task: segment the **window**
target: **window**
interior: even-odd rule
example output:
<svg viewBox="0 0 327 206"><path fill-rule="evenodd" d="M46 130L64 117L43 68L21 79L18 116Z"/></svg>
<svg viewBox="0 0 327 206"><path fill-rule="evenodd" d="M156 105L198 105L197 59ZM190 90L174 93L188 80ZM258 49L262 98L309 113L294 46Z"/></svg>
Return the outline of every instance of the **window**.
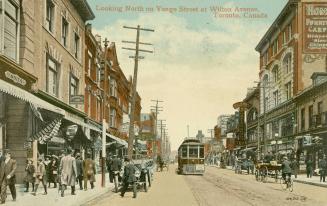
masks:
<svg viewBox="0 0 327 206"><path fill-rule="evenodd" d="M309 120L309 128L312 128L313 126L313 105L312 105L310 106L309 107L309 114L308 112Z"/></svg>
<svg viewBox="0 0 327 206"><path fill-rule="evenodd" d="M110 79L110 95L114 97L117 97L117 84L115 79L111 78Z"/></svg>
<svg viewBox="0 0 327 206"><path fill-rule="evenodd" d="M68 28L68 22L63 16L62 18L62 36L61 34L62 38L62 43L66 48L67 44Z"/></svg>
<svg viewBox="0 0 327 206"><path fill-rule="evenodd" d="M88 76L91 76L92 60L92 54L89 50L88 52Z"/></svg>
<svg viewBox="0 0 327 206"><path fill-rule="evenodd" d="M283 31L283 44L284 46L287 42L286 37L286 31Z"/></svg>
<svg viewBox="0 0 327 206"><path fill-rule="evenodd" d="M46 29L51 32L53 32L54 28L53 30L54 24L54 8L55 6L53 2L51 1L53 0L47 0L46 3Z"/></svg>
<svg viewBox="0 0 327 206"><path fill-rule="evenodd" d="M102 112L101 104L100 100L97 98L97 120L100 121L101 119L101 110Z"/></svg>
<svg viewBox="0 0 327 206"><path fill-rule="evenodd" d="M273 77L273 81L276 82L279 80L279 71L278 66L275 66L272 71Z"/></svg>
<svg viewBox="0 0 327 206"><path fill-rule="evenodd" d="M79 50L80 44L80 38L78 34L76 33L74 33L74 56L77 60L79 57L79 52L80 48Z"/></svg>
<svg viewBox="0 0 327 206"><path fill-rule="evenodd" d="M88 94L88 115L91 116L91 104L92 96L90 92Z"/></svg>
<svg viewBox="0 0 327 206"><path fill-rule="evenodd" d="M265 52L263 56L263 65L267 65L268 63L268 52Z"/></svg>
<svg viewBox="0 0 327 206"><path fill-rule="evenodd" d="M198 158L198 146L189 146L189 158Z"/></svg>
<svg viewBox="0 0 327 206"><path fill-rule="evenodd" d="M287 100L291 99L292 95L292 83L291 82L287 82L289 83L285 84L285 86L286 100Z"/></svg>
<svg viewBox="0 0 327 206"><path fill-rule="evenodd" d="M274 39L273 46L273 55L277 54L278 50L278 37L275 41Z"/></svg>
<svg viewBox="0 0 327 206"><path fill-rule="evenodd" d="M285 71L286 74L290 73L292 69L291 70L292 62L291 54L289 54L283 59L283 63Z"/></svg>
<svg viewBox="0 0 327 206"><path fill-rule="evenodd" d="M47 91L50 95L57 96L58 94L58 69L58 63L54 60L48 56L47 59L47 86L46 84Z"/></svg>
<svg viewBox="0 0 327 206"><path fill-rule="evenodd" d="M292 38L292 23L290 23L288 27L288 37L290 41Z"/></svg>
<svg viewBox="0 0 327 206"><path fill-rule="evenodd" d="M300 113L301 117L301 131L305 130L305 108L302 108L301 111L301 115Z"/></svg>
<svg viewBox="0 0 327 206"><path fill-rule="evenodd" d="M183 158L187 158L187 147L182 147L181 152L182 154L181 155Z"/></svg>
<svg viewBox="0 0 327 206"><path fill-rule="evenodd" d="M199 153L199 157L202 158L204 158L204 147L203 146L199 146L201 147L198 149L200 149Z"/></svg>
<svg viewBox="0 0 327 206"><path fill-rule="evenodd" d="M316 121L316 125L321 125L322 123L322 115L323 103L321 100L319 103L318 101L317 108L317 112Z"/></svg>
<svg viewBox="0 0 327 206"><path fill-rule="evenodd" d="M79 81L75 76L71 74L70 77L70 96L75 95L79 94L78 93L78 85Z"/></svg>
<svg viewBox="0 0 327 206"><path fill-rule="evenodd" d="M279 103L279 93L277 89L274 93L273 91L273 94L274 106L277 106Z"/></svg>
<svg viewBox="0 0 327 206"><path fill-rule="evenodd" d="M110 127L115 127L116 125L116 110L113 108L111 108L110 113Z"/></svg>
<svg viewBox="0 0 327 206"><path fill-rule="evenodd" d="M101 79L101 66L100 66L98 58L96 60L96 82L99 83L100 83Z"/></svg>
<svg viewBox="0 0 327 206"><path fill-rule="evenodd" d="M19 27L18 18L18 8L11 1L7 0L6 2L5 0L4 19L4 47L4 55L14 60L17 60L18 55L18 49L17 51L18 45L18 31Z"/></svg>

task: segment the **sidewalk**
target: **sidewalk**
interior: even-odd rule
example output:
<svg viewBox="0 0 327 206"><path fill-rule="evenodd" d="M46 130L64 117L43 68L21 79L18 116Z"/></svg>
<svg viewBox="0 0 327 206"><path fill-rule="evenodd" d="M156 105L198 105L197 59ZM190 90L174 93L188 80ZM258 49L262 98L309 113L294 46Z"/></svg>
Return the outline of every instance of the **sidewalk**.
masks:
<svg viewBox="0 0 327 206"><path fill-rule="evenodd" d="M38 206L36 205L56 206L60 205L65 206L78 206L99 196L107 192L111 192L113 188L113 184L109 182L108 178L108 174L106 172L106 187L104 188L101 187L101 174L97 174L96 177L95 188L90 190L90 185L88 182L88 191L80 190L79 191L79 187L80 186L76 185L76 195L71 195L71 189L69 186L65 192L65 197L61 197L59 191L58 193L58 188L54 188L52 183L47 195L43 195L44 190L42 184L39 185L38 191L36 196L32 196L31 192L25 193L24 192L25 189L23 185L16 185L17 194L17 198L16 202L11 201L13 200L8 187L7 192L7 197L5 205L12 206ZM31 190L31 184L30 187Z"/></svg>
<svg viewBox="0 0 327 206"><path fill-rule="evenodd" d="M320 177L318 176L312 176L312 178L306 178L308 177L304 174L299 174L296 179L292 176L294 182L296 182L300 183L313 185L322 187L326 187L327 189L327 181L325 182L320 182ZM232 170L232 166L226 166L226 168L224 169ZM207 166L219 168L221 168L216 165L207 165ZM327 177L326 178L327 180Z"/></svg>
<svg viewBox="0 0 327 206"><path fill-rule="evenodd" d="M303 174L299 175L298 175L296 179L294 178L293 177L293 181L296 182L307 184L323 187L326 187L327 189L327 182L320 182L320 177L318 176L312 176L312 178L307 178L307 176Z"/></svg>

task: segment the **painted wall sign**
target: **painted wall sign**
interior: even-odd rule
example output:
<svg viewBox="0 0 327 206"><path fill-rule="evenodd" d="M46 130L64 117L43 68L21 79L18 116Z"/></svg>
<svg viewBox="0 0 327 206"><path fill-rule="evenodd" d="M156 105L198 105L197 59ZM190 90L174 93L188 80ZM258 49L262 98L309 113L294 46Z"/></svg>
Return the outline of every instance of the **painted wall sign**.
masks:
<svg viewBox="0 0 327 206"><path fill-rule="evenodd" d="M303 40L304 52L311 53L323 53L327 52L327 3L304 3L303 10Z"/></svg>

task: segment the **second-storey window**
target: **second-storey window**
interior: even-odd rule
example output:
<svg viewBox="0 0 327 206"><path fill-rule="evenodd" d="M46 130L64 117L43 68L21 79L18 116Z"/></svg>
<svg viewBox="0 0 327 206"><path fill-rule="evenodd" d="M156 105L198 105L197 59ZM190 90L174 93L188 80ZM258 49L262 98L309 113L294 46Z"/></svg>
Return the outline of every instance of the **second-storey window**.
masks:
<svg viewBox="0 0 327 206"><path fill-rule="evenodd" d="M48 56L47 59L47 86L46 84L47 91L50 95L57 96L58 96L58 82L59 74L58 76L59 70L59 65L55 60Z"/></svg>
<svg viewBox="0 0 327 206"><path fill-rule="evenodd" d="M63 16L62 18L62 36L61 34L62 39L62 43L65 47L67 46L68 34L68 22Z"/></svg>
<svg viewBox="0 0 327 206"><path fill-rule="evenodd" d="M15 4L14 5L11 1L7 0L6 2L5 0L4 19L4 54L9 57L15 60L17 60L17 56L18 52L17 48L18 46L18 26L19 28L18 19L18 9Z"/></svg>
<svg viewBox="0 0 327 206"><path fill-rule="evenodd" d="M79 94L78 93L78 85L79 81L75 76L71 74L70 77L70 96L75 95Z"/></svg>
<svg viewBox="0 0 327 206"><path fill-rule="evenodd" d="M117 83L115 79L110 78L110 95L116 97L117 97Z"/></svg>
<svg viewBox="0 0 327 206"><path fill-rule="evenodd" d="M309 119L309 128L312 128L313 126L313 122L314 124L313 119L313 105L312 105L310 106L309 107L308 115Z"/></svg>
<svg viewBox="0 0 327 206"><path fill-rule="evenodd" d="M110 127L115 127L116 125L116 119L115 121L116 117L116 110L113 108L111 108L110 111Z"/></svg>
<svg viewBox="0 0 327 206"><path fill-rule="evenodd" d="M277 106L279 103L279 93L277 89L274 93L273 91L273 94L274 106Z"/></svg>
<svg viewBox="0 0 327 206"><path fill-rule="evenodd" d="M287 100L291 99L292 95L292 86L291 82L287 82L289 83L285 84L285 86L286 100Z"/></svg>
<svg viewBox="0 0 327 206"><path fill-rule="evenodd" d="M55 31L54 30L54 8L55 6L53 2L51 1L53 0L47 0L46 3L46 29L51 32Z"/></svg>
<svg viewBox="0 0 327 206"><path fill-rule="evenodd" d="M273 46L273 55L276 55L278 51L279 48L277 47L279 47L278 42L278 37L275 41L274 39Z"/></svg>

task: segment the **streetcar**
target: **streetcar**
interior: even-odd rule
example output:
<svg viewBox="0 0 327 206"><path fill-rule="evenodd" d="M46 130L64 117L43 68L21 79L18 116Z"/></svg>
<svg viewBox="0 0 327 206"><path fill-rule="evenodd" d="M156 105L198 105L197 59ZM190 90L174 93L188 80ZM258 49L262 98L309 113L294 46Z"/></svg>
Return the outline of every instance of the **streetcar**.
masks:
<svg viewBox="0 0 327 206"><path fill-rule="evenodd" d="M204 160L205 162L204 151L204 144L199 141L200 140L194 139L187 139L183 141L178 150L178 171L176 171L180 174L194 174L203 175L205 171Z"/></svg>

